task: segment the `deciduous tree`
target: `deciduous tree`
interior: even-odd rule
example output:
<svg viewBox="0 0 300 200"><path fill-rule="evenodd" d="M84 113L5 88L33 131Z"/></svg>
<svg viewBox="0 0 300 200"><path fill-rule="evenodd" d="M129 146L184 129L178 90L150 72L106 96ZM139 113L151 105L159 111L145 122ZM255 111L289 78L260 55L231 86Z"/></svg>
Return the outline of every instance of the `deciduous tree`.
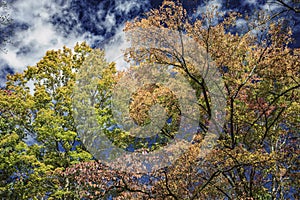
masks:
<svg viewBox="0 0 300 200"><path fill-rule="evenodd" d="M273 22L268 26L262 26L267 33L258 37L255 32L260 30L259 26L241 35L231 33L241 15L237 13L230 13L227 17L221 18L219 23L215 24L215 12L209 11L194 21L190 20L181 5L172 1L165 1L159 9L151 11L146 17L127 24L125 30L129 31L138 28L148 30L149 27L167 28L189 36L206 49L207 53L211 56L222 75L225 85L224 94L227 100L227 108L226 121L223 127L223 132L214 151L209 154L203 162L197 161L198 145L195 146L173 166L166 170L165 180L161 182L159 192L162 198L169 196L175 199L217 199L221 198L238 199L252 198L253 199L298 197L299 187L299 91L299 71L300 67L299 58L299 49L289 49L288 44L293 41L291 37L292 31L288 28L286 32L282 32L282 21ZM172 65L189 78L193 84L198 85L202 94L208 92L201 78L197 73L196 66L191 66L185 56L171 48L158 49L154 47L144 48L132 48L127 51L130 58L141 62L150 62L168 65ZM209 101L202 100L199 94L200 108L209 113L211 105ZM145 35L143 39L147 40L147 32ZM182 45L182 49L189 48Z"/></svg>
<svg viewBox="0 0 300 200"><path fill-rule="evenodd" d="M64 169L75 163L91 160L92 156L85 148L78 137L74 123L72 109L72 95L76 72L81 65L86 56L92 49L83 43L75 46L74 51L66 47L62 50L53 51L55 50L48 51L44 57L34 66L30 66L23 72L8 76L8 81L6 85L6 90L1 90L0 113L0 146L1 152L0 156L1 188L0 195L4 198L14 198L18 199L39 198L53 194L59 189L55 184L53 172L58 169Z"/></svg>

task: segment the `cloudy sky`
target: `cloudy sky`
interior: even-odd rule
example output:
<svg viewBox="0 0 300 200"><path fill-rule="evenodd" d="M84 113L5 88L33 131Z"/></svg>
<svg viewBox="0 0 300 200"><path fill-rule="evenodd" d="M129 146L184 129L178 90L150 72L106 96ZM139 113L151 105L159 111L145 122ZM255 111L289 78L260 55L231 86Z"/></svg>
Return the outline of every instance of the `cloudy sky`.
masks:
<svg viewBox="0 0 300 200"><path fill-rule="evenodd" d="M4 86L5 76L9 73L21 72L29 65L33 65L39 61L45 54L46 50L62 48L65 45L71 48L78 42L85 41L93 47L103 47L109 41L111 45L106 45L106 51L108 59L115 60L121 55L120 50L127 45L122 41L123 35L122 30L126 21L141 15L152 8L156 8L161 4L161 0L7 0L8 8L4 10L1 9L0 14L6 13L10 15L13 21L9 26L1 27L2 31L12 31L10 37L11 43L6 45L7 53L0 52L0 86ZM250 15L254 10L261 9L268 10L268 12L274 12L283 8L275 4L268 4L263 0L247 0L243 1L227 0L210 0L208 5L218 5L219 11L224 12L231 10L236 10L243 13L247 11ZM204 10L204 0L185 0L183 3L184 7L190 11L195 10L199 13ZM296 46L300 46L300 39L299 16L291 14L287 16L289 20L288 23L293 26L297 40ZM246 21L240 20L240 27L242 28Z"/></svg>

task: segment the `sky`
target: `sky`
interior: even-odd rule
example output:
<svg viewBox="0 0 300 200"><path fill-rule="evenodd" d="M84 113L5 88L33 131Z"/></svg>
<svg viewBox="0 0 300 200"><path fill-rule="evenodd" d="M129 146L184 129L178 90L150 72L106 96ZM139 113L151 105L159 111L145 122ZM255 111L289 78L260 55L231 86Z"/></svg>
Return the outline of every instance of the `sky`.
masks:
<svg viewBox="0 0 300 200"><path fill-rule="evenodd" d="M11 43L6 45L7 52L0 52L0 86L4 85L6 75L10 73L22 72L27 66L31 66L38 62L45 54L47 50L56 49L61 49L64 45L72 49L77 42L85 41L91 46L95 48L105 48L108 61L117 61L117 67L121 68L122 62L120 58L122 50L128 45L124 40L124 35L123 30L125 22L139 16L153 8L158 8L162 1L160 0L7 0L8 8L4 10L0 10L0 14L4 13L9 14L13 20L11 24L4 27L2 26L0 31L11 31L10 37ZM256 9L262 9L268 12L275 12L283 8L275 4L269 4L262 0L246 0L242 1L230 0L210 0L207 5L217 5L220 12L235 11L252 14ZM288 20L288 24L293 26L294 36L296 39L295 47L300 47L300 14L296 15L290 14L285 16ZM196 11L195 16L205 9L205 5L204 0L183 0L183 5L189 12ZM239 21L240 31L247 21L241 19Z"/></svg>

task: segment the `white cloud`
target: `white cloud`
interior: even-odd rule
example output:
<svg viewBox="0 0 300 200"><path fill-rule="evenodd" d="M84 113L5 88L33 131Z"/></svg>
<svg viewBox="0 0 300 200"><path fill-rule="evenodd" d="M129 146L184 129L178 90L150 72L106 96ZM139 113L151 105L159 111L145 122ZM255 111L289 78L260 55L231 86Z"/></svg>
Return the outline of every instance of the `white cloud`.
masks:
<svg viewBox="0 0 300 200"><path fill-rule="evenodd" d="M128 14L131 10L138 9L144 5L148 4L146 3L148 2L144 2L137 0L130 0L132 1L124 0L116 0L116 11L119 12L125 12L125 14Z"/></svg>
<svg viewBox="0 0 300 200"><path fill-rule="evenodd" d="M18 30L11 39L14 44L7 45L8 52L5 54L0 54L0 59L2 62L7 64L17 72L23 71L28 65L33 65L44 56L45 52L50 49L57 49L61 48L65 45L71 47L75 45L77 41L84 41L84 35L78 38L76 34L72 34L66 39L61 32L58 32L54 25L50 23L50 17L54 14L60 11L63 7L46 0L38 0L40 1L31 0L23 1L19 0L11 4L11 14L15 23L28 25L28 29L24 30Z"/></svg>
<svg viewBox="0 0 300 200"><path fill-rule="evenodd" d="M246 0L242 3L245 4L254 5L258 4L257 0Z"/></svg>
<svg viewBox="0 0 300 200"><path fill-rule="evenodd" d="M266 2L265 4L261 5L260 6L261 9L268 12L273 12L281 8L282 8L278 3L270 2Z"/></svg>
<svg viewBox="0 0 300 200"><path fill-rule="evenodd" d="M214 16L216 16L216 17L212 19L212 25L214 25L218 23L218 17L216 15L217 12L221 15L225 14L226 10L226 9L223 8L223 5L222 0L209 0L211 1L207 1L202 4L198 6L196 13L194 15L195 17L200 16L208 11L213 11Z"/></svg>
<svg viewBox="0 0 300 200"><path fill-rule="evenodd" d="M199 14L206 12L207 10L211 10L213 8L217 9L214 11L218 11L221 12L222 10L221 11L222 7L222 0L209 0L211 1L203 2L205 3L198 6L197 11L196 13Z"/></svg>
<svg viewBox="0 0 300 200"><path fill-rule="evenodd" d="M122 31L124 27L124 26L125 25L121 26L117 29L117 33L111 38L110 38L105 46L105 56L107 60L107 61L116 63L116 67L118 70L122 70L128 68L128 63L126 63L124 59L123 52L126 48L130 47L130 43L126 41L126 34Z"/></svg>
<svg viewBox="0 0 300 200"><path fill-rule="evenodd" d="M108 13L105 18L105 21L103 22L104 26L109 33L112 29L112 28L116 26L116 21L114 13Z"/></svg>
<svg viewBox="0 0 300 200"><path fill-rule="evenodd" d="M103 42L105 36L86 31L85 33L79 34L78 30L82 30L82 25L78 19L79 14L75 11L74 13L66 13L65 9L70 7L71 0L63 1L33 0L16 0L9 5L11 8L9 12L16 24L26 24L27 28L18 28L11 39L14 43L7 46L8 54L0 53L0 59L2 67L6 64L10 66L14 71L19 72L23 71L27 66L36 64L45 54L47 50L54 49L60 49L65 45L71 48L76 44L76 42L86 41L91 45ZM104 10L104 3L100 3L97 6L99 10L95 13L96 18L91 14L89 23L101 30L105 29L106 32L116 31L115 36L113 36L114 41L110 47L106 46L108 57L112 58L116 55L122 55L121 51L117 48L125 48L124 35L122 37L124 24L116 24L117 22L116 16L119 15L126 17L127 14L134 9L146 8L148 1L143 2L135 0L115 0L115 8L110 8L106 13ZM51 21L55 15L61 15L65 16L65 14L76 22L75 27L68 33L58 28ZM99 21L102 17L103 21Z"/></svg>
<svg viewBox="0 0 300 200"><path fill-rule="evenodd" d="M236 20L236 25L238 29L246 29L247 25L247 23L250 23L244 19L240 18Z"/></svg>

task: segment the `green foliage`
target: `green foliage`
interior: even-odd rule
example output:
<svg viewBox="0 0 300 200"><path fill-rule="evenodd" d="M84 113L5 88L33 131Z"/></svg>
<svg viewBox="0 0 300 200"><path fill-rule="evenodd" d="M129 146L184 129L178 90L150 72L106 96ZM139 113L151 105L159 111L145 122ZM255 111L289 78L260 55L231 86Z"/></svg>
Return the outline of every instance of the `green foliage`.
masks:
<svg viewBox="0 0 300 200"><path fill-rule="evenodd" d="M85 149L77 135L72 113L72 95L76 74L82 63L91 50L85 43L75 46L74 51L65 47L61 50L55 51L48 51L44 57L34 66L28 67L24 72L9 76L6 89L0 91L1 98L0 103L0 159L1 163L0 167L1 179L0 185L1 189L0 196L8 198L17 198L26 199L36 197L36 198L45 196L46 192L54 193L59 188L55 183L54 171L58 169L63 169L70 166L75 163L92 159L92 156ZM28 84L34 84L34 90L31 94ZM25 143L31 140L35 140L34 144L29 146Z"/></svg>
<svg viewBox="0 0 300 200"><path fill-rule="evenodd" d="M65 47L61 50L48 52L35 66L28 67L24 72L9 76L5 91L0 89L0 197L8 199L40 199L47 196L51 199L106 199L111 195L116 199L275 199L283 199L289 195L299 199L299 117L300 109L299 92L300 50L288 48L292 34L289 28L284 34L281 30L282 22L273 22L260 32L265 37L258 37L250 31L243 35L231 34L230 27L235 26L239 14L231 13L217 24L210 24L215 16L214 12L203 13L202 19L190 21L186 12L178 2L164 1L163 5L147 14L145 18L136 20L127 24L125 31L147 28L167 28L188 36L204 48L213 59L224 80L224 95L227 100L226 117L222 132L215 148L202 160L198 157L202 150L201 143L203 136L199 134L195 136L194 144L172 165L150 174L137 174L113 170L97 161L92 161L92 156L82 144L77 134L79 128L74 119L83 110L96 113L98 126L115 145L125 148L134 143L135 137L118 128L108 130L115 125L111 104L112 91L123 73L117 73L114 63L107 63L104 58L104 52L99 50L92 51L85 43L78 45L72 50ZM159 64L166 67L170 65L185 76L196 93L201 114L200 125L203 130L203 135L207 134L207 122L210 118L212 105L207 87L197 68L190 63L182 53L167 47L163 49L134 47L126 50L126 56L138 63ZM128 105L130 116L138 125L149 124L149 109L155 103L161 104L165 109L168 117L172 116L174 124L161 128L167 134L166 139L173 139L180 117L177 98L169 89L156 84L151 84L139 89L132 95L133 101ZM80 77L86 77L96 81L85 82L75 95L82 102L73 109L72 104L75 81L81 81ZM139 140L133 148L149 147L145 141ZM95 97L88 107L84 99L91 93ZM35 139L35 144L29 146L25 141ZM28 84L34 85L34 92L30 91ZM82 126L89 125L90 121L83 121ZM84 63L86 68L78 73ZM138 40L148 40L146 36ZM155 144L157 149L162 144ZM99 66L92 71L95 65Z"/></svg>

